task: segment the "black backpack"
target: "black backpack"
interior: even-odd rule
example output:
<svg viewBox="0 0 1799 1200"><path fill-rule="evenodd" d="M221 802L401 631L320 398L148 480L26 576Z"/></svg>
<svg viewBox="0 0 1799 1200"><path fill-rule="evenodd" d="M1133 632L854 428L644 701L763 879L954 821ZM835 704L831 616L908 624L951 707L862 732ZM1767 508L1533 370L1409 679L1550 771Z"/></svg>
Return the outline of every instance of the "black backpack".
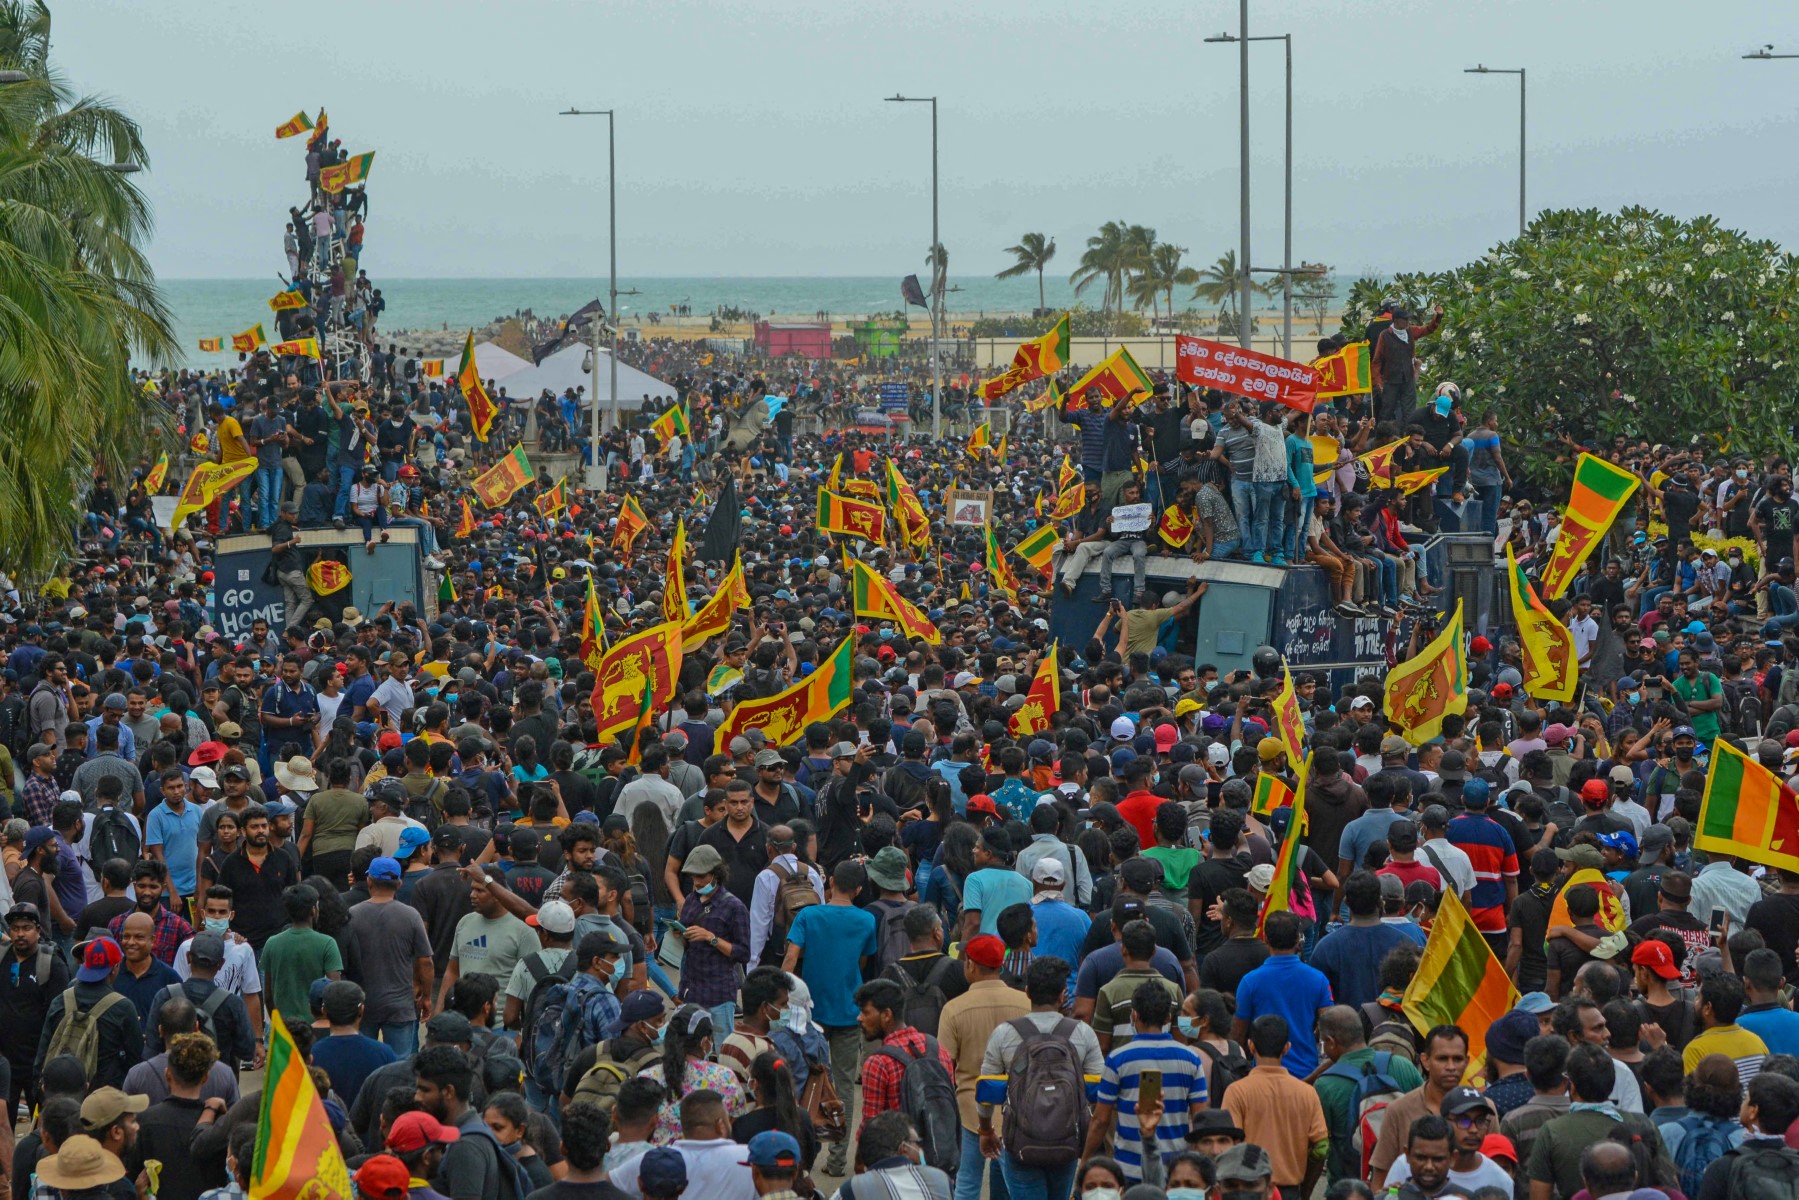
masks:
<svg viewBox="0 0 1799 1200"><path fill-rule="evenodd" d="M898 982L904 994L900 1016L905 1023L930 1036L935 1036L938 1030L941 1013L948 1000L943 984L950 972L959 966L958 961L945 955L932 964L922 981L915 980L900 962L889 963L882 973L882 977Z"/></svg>
<svg viewBox="0 0 1799 1200"><path fill-rule="evenodd" d="M897 1063L902 1071L900 1084L901 1108L911 1120L918 1134L917 1143L923 1152L924 1164L946 1172L955 1172L961 1160L961 1125L955 1080L943 1064L938 1043L934 1037L926 1036L923 1051L884 1045L871 1053L870 1057L886 1057Z"/></svg>
<svg viewBox="0 0 1799 1200"><path fill-rule="evenodd" d="M202 1003L196 1006L199 1017L200 1031L213 1040L216 1045L220 1043L215 1020L216 1015L232 995L227 989L215 985L213 990ZM151 1007L151 1025L155 1022L156 1016L165 1004L176 999L188 999L182 984L172 984L167 986L158 994Z"/></svg>
<svg viewBox="0 0 1799 1200"><path fill-rule="evenodd" d="M139 860L141 849L141 839L129 816L114 807L100 809L93 818L88 840L90 866L97 876L104 863L117 858L133 865Z"/></svg>
<svg viewBox="0 0 1799 1200"><path fill-rule="evenodd" d="M1043 1168L1074 1165L1087 1133L1089 1113L1081 1061L1073 1046L1074 1021L1065 1017L1046 1032L1027 1017L1008 1022L1022 1040L1008 1064L1007 1099L1001 1138L1006 1150L1026 1166Z"/></svg>
<svg viewBox="0 0 1799 1200"><path fill-rule="evenodd" d="M1227 1087L1247 1076L1254 1065L1233 1042L1228 1057L1206 1042L1200 1041L1193 1044L1208 1060L1208 1086L1215 1081L1217 1086L1210 1096L1210 1103L1218 1104Z"/></svg>
<svg viewBox="0 0 1799 1200"><path fill-rule="evenodd" d="M1799 1195L1799 1151L1784 1147L1744 1146L1728 1152L1728 1193L1732 1200L1792 1200Z"/></svg>
<svg viewBox="0 0 1799 1200"><path fill-rule="evenodd" d="M522 960L533 983L523 1008L518 1046L527 1054L534 1045L535 1026L551 989L572 980L576 972L576 955L570 950L559 967L552 969L544 963L541 951L527 956Z"/></svg>
<svg viewBox="0 0 1799 1200"><path fill-rule="evenodd" d="M523 1200L535 1189L527 1172L517 1158L509 1154L484 1122L480 1122L475 1125L460 1127L461 1138L475 1137L489 1142L498 1162L499 1192L500 1200Z"/></svg>
<svg viewBox="0 0 1799 1200"><path fill-rule="evenodd" d="M877 931L877 963L882 969L910 953L910 940L906 934L904 926L905 917L916 907L915 902L907 901L894 903L878 900L869 906L871 910L879 909Z"/></svg>

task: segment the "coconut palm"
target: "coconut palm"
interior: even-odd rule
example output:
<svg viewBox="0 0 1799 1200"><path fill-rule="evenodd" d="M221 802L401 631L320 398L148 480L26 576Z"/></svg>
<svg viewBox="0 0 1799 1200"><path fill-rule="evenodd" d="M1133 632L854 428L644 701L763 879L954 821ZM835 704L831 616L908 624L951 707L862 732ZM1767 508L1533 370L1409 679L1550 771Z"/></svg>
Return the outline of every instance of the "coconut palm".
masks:
<svg viewBox="0 0 1799 1200"><path fill-rule="evenodd" d="M1243 280L1243 272L1239 271L1234 250L1229 250L1216 262L1199 273L1193 297L1210 303L1221 304L1224 312L1228 313L1234 328L1239 295ZM1251 281L1251 292L1265 298L1273 294L1267 285Z"/></svg>
<svg viewBox="0 0 1799 1200"><path fill-rule="evenodd" d="M1130 272L1132 251L1131 227L1120 221L1107 221L1096 235L1087 238L1087 250L1083 253L1078 269L1069 277L1079 295L1095 282L1103 282L1102 310L1108 313L1122 304L1124 278Z"/></svg>
<svg viewBox="0 0 1799 1200"><path fill-rule="evenodd" d="M927 266L931 268L932 276L931 293L936 307L940 312L947 279L947 250L940 242L927 249Z"/></svg>
<svg viewBox="0 0 1799 1200"><path fill-rule="evenodd" d="M1168 243L1155 243L1150 250L1147 264L1133 277L1129 289L1131 298L1138 306L1148 302L1155 315L1158 298L1166 299L1169 315L1173 314L1172 290L1177 286L1193 286L1199 284L1201 278L1197 269L1181 264L1187 249Z"/></svg>
<svg viewBox="0 0 1799 1200"><path fill-rule="evenodd" d="M1046 307L1043 276L1044 268L1055 255L1056 247L1054 240L1041 233L1027 232L1021 236L1019 243L1007 248L1006 252L1014 256L1015 264L995 274L997 279L1005 279L1017 277L1034 270L1039 278L1039 309Z"/></svg>
<svg viewBox="0 0 1799 1200"><path fill-rule="evenodd" d="M41 0L0 0L0 70L23 71L26 81L0 86L0 425L8 435L0 440L0 569L29 576L47 574L72 546L74 506L100 470L118 478L168 423L168 414L137 391L128 368L133 351L159 361L173 357L171 322L141 248L150 228L149 205L118 165L148 165L137 123L96 98L77 98L49 61L50 13Z"/></svg>

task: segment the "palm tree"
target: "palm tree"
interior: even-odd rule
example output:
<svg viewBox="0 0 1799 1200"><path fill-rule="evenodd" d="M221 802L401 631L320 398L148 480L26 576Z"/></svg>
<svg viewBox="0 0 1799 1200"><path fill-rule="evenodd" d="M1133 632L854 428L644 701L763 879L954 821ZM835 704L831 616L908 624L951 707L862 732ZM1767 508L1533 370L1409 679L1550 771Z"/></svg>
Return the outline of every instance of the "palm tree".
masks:
<svg viewBox="0 0 1799 1200"><path fill-rule="evenodd" d="M1234 250L1229 250L1212 265L1200 272L1193 296L1197 299L1223 305L1223 311L1228 313L1234 328L1237 311L1239 292L1242 285L1244 272L1239 271ZM1266 298L1272 294L1270 287L1251 281L1251 292Z"/></svg>
<svg viewBox="0 0 1799 1200"><path fill-rule="evenodd" d="M1083 293L1093 282L1103 281L1102 310L1108 312L1122 303L1124 277L1129 272L1131 259L1130 227L1120 221L1107 221L1096 235L1087 238L1087 249L1083 254L1078 268L1070 277L1077 294Z"/></svg>
<svg viewBox="0 0 1799 1200"><path fill-rule="evenodd" d="M1200 283L1200 274L1196 269L1181 264L1187 249L1168 243L1156 243L1151 248L1148 263L1133 279L1130 288L1132 301L1140 305L1147 302L1155 315L1158 297L1166 298L1169 316L1173 315L1172 291L1177 286L1192 286Z"/></svg>
<svg viewBox="0 0 1799 1200"><path fill-rule="evenodd" d="M947 249L939 242L927 250L927 266L931 268L932 274L931 294L935 301L935 306L940 312L947 278Z"/></svg>
<svg viewBox="0 0 1799 1200"><path fill-rule="evenodd" d="M94 98L77 98L49 61L50 12L41 0L0 0L0 69L23 72L24 82L0 86L0 425L8 435L0 440L0 567L13 574L46 575L72 547L74 507L99 472L122 480L128 468L170 423L170 415L136 388L128 371L132 352L163 362L173 357L171 322L141 248L151 226L148 204L118 165L147 166L139 128L126 114Z"/></svg>
<svg viewBox="0 0 1799 1200"><path fill-rule="evenodd" d="M995 274L997 279L1013 278L1034 270L1038 274L1040 295L1039 310L1046 308L1043 276L1044 268L1055 255L1056 247L1054 240L1041 233L1027 232L1021 236L1019 243L1005 249L1015 257L1015 264Z"/></svg>

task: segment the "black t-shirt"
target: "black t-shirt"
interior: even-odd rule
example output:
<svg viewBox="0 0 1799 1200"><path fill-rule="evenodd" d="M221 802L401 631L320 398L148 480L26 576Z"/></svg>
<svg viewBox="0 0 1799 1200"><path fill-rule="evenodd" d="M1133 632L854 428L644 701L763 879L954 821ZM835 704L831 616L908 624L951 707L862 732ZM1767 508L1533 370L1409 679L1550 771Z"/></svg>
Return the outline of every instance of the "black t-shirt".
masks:
<svg viewBox="0 0 1799 1200"><path fill-rule="evenodd" d="M1201 912L1208 911L1224 890L1235 887L1244 887L1251 864L1250 857L1244 852L1227 859L1208 858L1200 863L1189 879L1189 902L1198 901ZM1195 952L1204 955L1216 950L1223 942L1222 932L1214 922L1206 921L1197 924Z"/></svg>
<svg viewBox="0 0 1799 1200"><path fill-rule="evenodd" d="M506 882L510 889L533 906L541 906L545 890L558 877L558 873L551 871L537 863L516 864L507 875Z"/></svg>
<svg viewBox="0 0 1799 1200"><path fill-rule="evenodd" d="M1789 983L1799 983L1799 964L1795 964L1795 947L1799 945L1799 895L1774 894L1757 901L1748 909L1746 925L1762 934L1768 948L1780 956Z"/></svg>
<svg viewBox="0 0 1799 1200"><path fill-rule="evenodd" d="M1144 919L1148 920L1154 930L1157 945L1166 948L1182 963L1190 962L1195 956L1176 913L1153 904L1146 904ZM1092 924L1081 948L1082 959L1114 941L1109 914L1102 914L1102 919L1096 919Z"/></svg>
<svg viewBox="0 0 1799 1200"><path fill-rule="evenodd" d="M1646 914L1654 912L1658 905L1659 880L1670 868L1659 864L1641 867L1627 875L1623 881L1623 887L1632 913ZM1785 961L1790 961L1790 953Z"/></svg>
<svg viewBox="0 0 1799 1200"><path fill-rule="evenodd" d="M1650 913L1633 921L1626 931L1641 939L1659 929L1668 929L1677 934L1686 946L1687 954L1683 969L1690 977L1695 957L1711 947L1709 928L1705 921L1684 910L1665 910Z"/></svg>
<svg viewBox="0 0 1799 1200"><path fill-rule="evenodd" d="M565 809L571 818L582 812L591 812L597 799L597 790L592 782L584 776L574 771L554 771L551 776L559 786Z"/></svg>
<svg viewBox="0 0 1799 1200"><path fill-rule="evenodd" d="M1778 501L1770 495L1763 498L1755 510L1765 537L1791 537L1799 527L1799 501L1791 497Z"/></svg>
<svg viewBox="0 0 1799 1200"><path fill-rule="evenodd" d="M1670 544L1676 544L1688 536L1691 522L1699 507L1699 495L1690 488L1683 486L1668 486L1663 493L1663 507L1669 530Z"/></svg>
<svg viewBox="0 0 1799 1200"><path fill-rule="evenodd" d="M913 954L902 958L892 965L900 968L916 983L923 983L929 976L939 961L947 957L942 952ZM952 1000L967 991L968 984L963 971L948 968L937 980L946 1000Z"/></svg>
<svg viewBox="0 0 1799 1200"><path fill-rule="evenodd" d="M530 1193L526 1200L634 1200L630 1195L609 1182L579 1183L563 1179Z"/></svg>
<svg viewBox="0 0 1799 1200"><path fill-rule="evenodd" d="M1199 967L1199 986L1234 995L1244 975L1264 963L1271 953L1266 944L1258 938L1230 938L1205 955Z"/></svg>
<svg viewBox="0 0 1799 1200"><path fill-rule="evenodd" d="M1564 938L1548 942L1547 955L1548 970L1560 970L1559 986L1563 995L1570 991L1580 968L1593 959L1591 954L1577 946L1572 940ZM1575 930L1596 938L1604 937L1607 931L1597 924L1575 924Z"/></svg>
<svg viewBox="0 0 1799 1200"><path fill-rule="evenodd" d="M1518 894L1513 903L1509 915L1510 926L1520 931L1523 946L1519 969L1519 987L1525 991L1543 990L1546 978L1547 962L1543 948L1548 924L1556 895L1555 891L1533 886Z"/></svg>

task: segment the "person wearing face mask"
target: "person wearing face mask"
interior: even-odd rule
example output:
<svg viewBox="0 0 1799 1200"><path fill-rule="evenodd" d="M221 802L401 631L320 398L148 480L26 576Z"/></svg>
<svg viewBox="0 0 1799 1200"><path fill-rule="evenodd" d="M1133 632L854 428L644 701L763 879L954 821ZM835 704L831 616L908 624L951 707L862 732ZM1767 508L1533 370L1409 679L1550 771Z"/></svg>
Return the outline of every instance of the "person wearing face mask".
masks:
<svg viewBox="0 0 1799 1200"><path fill-rule="evenodd" d="M604 928L580 936L574 954L577 970L567 984L562 1001L562 1036L553 1046L539 1043L524 1048L531 1077L543 1091L554 1094L566 1091L575 1058L583 1049L600 1044L620 1020L623 1008L615 990L624 980L630 969L630 944L612 928Z"/></svg>
<svg viewBox="0 0 1799 1200"><path fill-rule="evenodd" d="M680 868L692 883L680 913L680 922L686 943L679 997L680 1001L703 1005L711 1010L713 1028L732 1030L735 1026L738 966L748 964L750 939L749 912L743 902L722 887L728 869L720 852L708 844L694 848Z"/></svg>
<svg viewBox="0 0 1799 1200"><path fill-rule="evenodd" d="M611 1112L619 1102L624 1085L652 1066L659 1059L667 1029L667 1008L665 1000L653 990L643 989L628 994L621 1005L618 1035L580 1051L569 1061L564 1108L573 1099L593 1103Z"/></svg>
<svg viewBox="0 0 1799 1200"><path fill-rule="evenodd" d="M671 1090L659 1111L651 1141L664 1146L682 1137L682 1098L703 1090L715 1092L723 1099L724 1117L732 1121L749 1109L748 1095L729 1068L711 1060L715 1047L711 1012L705 1007L685 1003L669 1017L660 1050L660 1059L644 1072L644 1077L664 1083Z"/></svg>
<svg viewBox="0 0 1799 1200"><path fill-rule="evenodd" d="M776 967L759 967L747 974L742 987L743 1012L720 1048L718 1061L729 1067L746 1086L751 1082L751 1065L760 1054L776 1050L770 1030L786 1022L789 988L787 974Z"/></svg>

